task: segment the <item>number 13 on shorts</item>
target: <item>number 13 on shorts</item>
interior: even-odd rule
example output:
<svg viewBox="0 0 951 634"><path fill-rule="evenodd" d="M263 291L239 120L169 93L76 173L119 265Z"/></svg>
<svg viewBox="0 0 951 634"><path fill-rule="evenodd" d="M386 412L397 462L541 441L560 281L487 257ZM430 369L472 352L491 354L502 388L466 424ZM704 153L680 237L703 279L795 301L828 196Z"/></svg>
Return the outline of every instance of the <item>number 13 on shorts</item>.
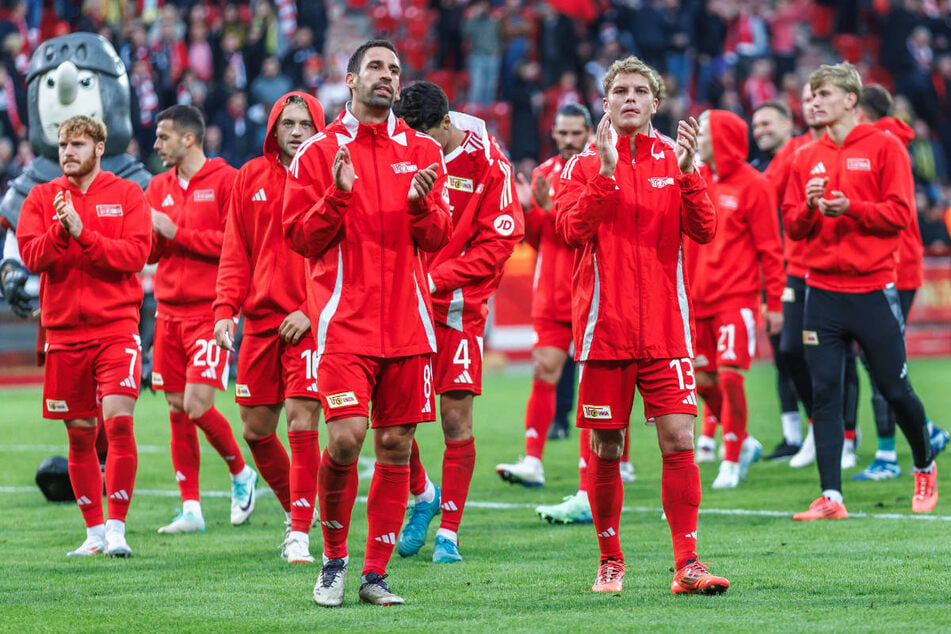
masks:
<svg viewBox="0 0 951 634"><path fill-rule="evenodd" d="M696 394L695 396L696 382L692 359L688 358L682 358L680 359L672 359L668 365L676 374L679 389L682 391L687 391L690 393L685 397L684 404L692 405L696 405Z"/></svg>

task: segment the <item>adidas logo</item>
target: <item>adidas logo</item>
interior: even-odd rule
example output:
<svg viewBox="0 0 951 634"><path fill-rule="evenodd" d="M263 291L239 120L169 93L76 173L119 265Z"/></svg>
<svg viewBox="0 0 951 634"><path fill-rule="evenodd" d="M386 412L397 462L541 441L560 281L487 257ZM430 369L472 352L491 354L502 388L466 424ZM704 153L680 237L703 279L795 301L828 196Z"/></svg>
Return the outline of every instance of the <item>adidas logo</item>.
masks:
<svg viewBox="0 0 951 634"><path fill-rule="evenodd" d="M538 438L538 432L534 428L530 428L526 430L525 435L526 438Z"/></svg>
<svg viewBox="0 0 951 634"><path fill-rule="evenodd" d="M441 508L446 511L454 512L459 510L453 501L449 500L441 504Z"/></svg>
<svg viewBox="0 0 951 634"><path fill-rule="evenodd" d="M375 541L380 542L385 544L394 545L396 541L395 533L391 532L389 533L375 537Z"/></svg>
<svg viewBox="0 0 951 634"><path fill-rule="evenodd" d="M602 532L598 533L598 536L603 538L607 538L616 536L616 531L612 528L608 528L608 529Z"/></svg>
<svg viewBox="0 0 951 634"><path fill-rule="evenodd" d="M168 194L161 204L162 207L169 207L174 205L174 201L171 195L172 194Z"/></svg>
<svg viewBox="0 0 951 634"><path fill-rule="evenodd" d="M82 506L84 505L88 505L92 503L90 499L88 497L84 496L80 496L76 501L78 505Z"/></svg>
<svg viewBox="0 0 951 634"><path fill-rule="evenodd" d="M306 391L316 393L319 391L316 383L312 383L311 385L306 388Z"/></svg>
<svg viewBox="0 0 951 634"><path fill-rule="evenodd" d="M266 196L265 191L262 187L253 195L252 200L255 201L268 201Z"/></svg>
<svg viewBox="0 0 951 634"><path fill-rule="evenodd" d="M292 501L292 506L300 508L310 508L311 506L306 499L302 498Z"/></svg>
<svg viewBox="0 0 951 634"><path fill-rule="evenodd" d="M209 367L201 373L201 377L216 380L217 378L216 372L214 367Z"/></svg>
<svg viewBox="0 0 951 634"><path fill-rule="evenodd" d="M120 386L128 388L132 388L135 389L136 387L134 376L129 376L120 383Z"/></svg>
<svg viewBox="0 0 951 634"><path fill-rule="evenodd" d="M826 173L826 169L821 161L811 169L810 174L813 175L824 174Z"/></svg>
<svg viewBox="0 0 951 634"><path fill-rule="evenodd" d="M689 405L697 405L696 397L694 392L690 392L687 397L683 399L682 403Z"/></svg>
<svg viewBox="0 0 951 634"><path fill-rule="evenodd" d="M454 383L463 383L470 384L473 382L471 377L468 371L464 370L454 381Z"/></svg>
<svg viewBox="0 0 951 634"><path fill-rule="evenodd" d="M421 410L421 413L431 413L432 411L432 407L429 401L427 401L427 402Z"/></svg>
<svg viewBox="0 0 951 634"><path fill-rule="evenodd" d="M729 441L734 442L739 440L738 435L733 432L729 432L723 435L723 440L725 441Z"/></svg>
<svg viewBox="0 0 951 634"><path fill-rule="evenodd" d="M110 499L122 501L127 501L131 498L126 491L127 490L122 489L122 490L117 491L110 495Z"/></svg>
<svg viewBox="0 0 951 634"><path fill-rule="evenodd" d="M693 531L683 536L689 538L691 538L695 540L697 539L697 531Z"/></svg>
<svg viewBox="0 0 951 634"><path fill-rule="evenodd" d="M175 476L175 480L178 482L184 481L187 479L185 475L180 471L176 471Z"/></svg>
<svg viewBox="0 0 951 634"><path fill-rule="evenodd" d="M343 529L343 525L337 521L331 520L323 521L322 520L321 524L331 529L340 530L338 529Z"/></svg>

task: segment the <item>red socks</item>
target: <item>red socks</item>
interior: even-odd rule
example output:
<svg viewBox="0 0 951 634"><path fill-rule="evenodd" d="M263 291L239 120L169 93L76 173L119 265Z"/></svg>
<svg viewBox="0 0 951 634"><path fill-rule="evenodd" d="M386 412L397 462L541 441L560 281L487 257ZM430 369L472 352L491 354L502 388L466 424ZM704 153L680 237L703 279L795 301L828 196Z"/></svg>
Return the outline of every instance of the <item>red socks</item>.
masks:
<svg viewBox="0 0 951 634"><path fill-rule="evenodd" d="M68 452L68 469L71 485L87 528L104 524L102 502L103 483L99 460L95 450L95 443L97 431L95 427L67 427L69 443Z"/></svg>
<svg viewBox="0 0 951 634"><path fill-rule="evenodd" d="M133 430L133 418L129 416L116 416L104 421L105 432L108 438L108 451L105 467L105 482L106 486L108 519L125 521L133 491L137 469L138 459L136 443Z"/></svg>
<svg viewBox="0 0 951 634"><path fill-rule="evenodd" d="M718 374L718 381L723 399L721 420L723 427L724 460L738 463L743 441L746 437L747 421L747 406L745 394L743 375L733 370L721 369Z"/></svg>
<svg viewBox="0 0 951 634"><path fill-rule="evenodd" d="M178 484L182 500L200 500L199 489L199 477L200 457L197 431L195 425L184 412L170 412L171 432L171 457L176 480Z"/></svg>
<svg viewBox="0 0 951 634"><path fill-rule="evenodd" d="M719 385L715 383L709 385L697 386L697 392L701 397L704 403L704 413L701 434L710 438L714 438L716 434L716 430L721 418L722 410L722 394Z"/></svg>
<svg viewBox="0 0 951 634"><path fill-rule="evenodd" d="M410 493L414 495L420 495L424 493L427 481L426 472L421 462L419 448L415 439L413 439L410 458Z"/></svg>
<svg viewBox="0 0 951 634"><path fill-rule="evenodd" d="M474 443L474 437L464 441L445 441L446 448L444 454L442 472L442 487L441 500L442 518L440 527L457 533L461 519L473 473L476 453Z"/></svg>
<svg viewBox="0 0 951 634"><path fill-rule="evenodd" d="M385 465L376 462L369 490L367 507L368 521L368 532L363 573L375 572L384 576L395 545L405 515L409 490L410 466Z"/></svg>
<svg viewBox="0 0 951 634"><path fill-rule="evenodd" d="M290 488L289 484L291 464L286 451L276 433L272 433L255 440L246 440L253 458L259 472L276 496L285 512L290 511Z"/></svg>
<svg viewBox="0 0 951 634"><path fill-rule="evenodd" d="M289 492L291 520L291 530L308 533L312 524L317 493L317 481L320 456L317 430L288 431L289 443L291 448Z"/></svg>
<svg viewBox="0 0 951 634"><path fill-rule="evenodd" d="M699 469L695 462L693 450L663 454L662 479L662 505L671 531L676 570L681 568L692 559L697 559L696 544L699 506L701 498Z"/></svg>
<svg viewBox="0 0 951 634"><path fill-rule="evenodd" d="M229 422L216 408L212 407L198 418L192 419L193 423L202 429L209 442L227 463L230 473L235 476L244 469L245 463Z"/></svg>
<svg viewBox="0 0 951 634"><path fill-rule="evenodd" d="M535 379L532 383L532 389L526 405L526 419L525 423L526 431L525 450L527 456L541 459L547 438L548 431L556 412L556 384Z"/></svg>
<svg viewBox="0 0 951 634"><path fill-rule="evenodd" d="M588 482L588 495L602 561L609 558L624 561L619 538L619 523L624 493L619 474L619 460L603 460L594 452L590 452L590 459L587 472Z"/></svg>
<svg viewBox="0 0 951 634"><path fill-rule="evenodd" d="M330 559L346 557L348 553L347 548L347 540L353 507L356 499L358 484L357 461L347 464L340 464L333 461L325 449L322 457L318 474L317 488L324 545L323 554ZM406 491L401 491L404 513L407 497ZM403 518L402 512L398 517L396 531L398 531ZM377 480L378 475L374 474L373 483ZM373 487L371 482L371 497Z"/></svg>
<svg viewBox="0 0 951 634"><path fill-rule="evenodd" d="M579 473L579 482L578 491L588 491L587 474L591 451L590 444L590 439L591 431L587 428L581 428L579 435L579 461L578 465Z"/></svg>

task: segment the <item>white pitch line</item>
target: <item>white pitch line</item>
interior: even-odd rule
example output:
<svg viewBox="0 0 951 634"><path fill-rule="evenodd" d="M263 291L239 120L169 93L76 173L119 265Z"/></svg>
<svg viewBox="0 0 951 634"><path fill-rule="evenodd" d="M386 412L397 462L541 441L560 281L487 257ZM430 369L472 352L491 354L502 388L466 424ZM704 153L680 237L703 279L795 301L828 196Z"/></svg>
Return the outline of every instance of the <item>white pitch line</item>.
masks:
<svg viewBox="0 0 951 634"><path fill-rule="evenodd" d="M850 513L848 519L902 520L951 522L951 515L915 515L892 513L883 514L865 513ZM790 518L794 512L744 509L700 509L700 514L707 515ZM476 501L466 501L467 507L495 510L510 510L533 509L538 505L526 503L511 503ZM135 489L135 496L178 498L179 490L145 489ZM0 486L0 494L40 493L38 488L29 486ZM636 506L630 507L625 506L622 511L629 513L663 514L663 509L659 507ZM230 498L230 491L201 491L200 496L210 498ZM273 496L273 492L267 487L257 489L257 496ZM357 501L364 504L368 501L366 496L358 496Z"/></svg>

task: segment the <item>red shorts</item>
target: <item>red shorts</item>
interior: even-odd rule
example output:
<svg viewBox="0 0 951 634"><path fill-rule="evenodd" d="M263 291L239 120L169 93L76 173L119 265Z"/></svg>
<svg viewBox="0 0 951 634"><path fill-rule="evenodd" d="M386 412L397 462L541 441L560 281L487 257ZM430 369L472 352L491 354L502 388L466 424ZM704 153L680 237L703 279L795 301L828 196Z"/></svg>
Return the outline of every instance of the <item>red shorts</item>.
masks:
<svg viewBox="0 0 951 634"><path fill-rule="evenodd" d="M322 354L318 360L318 383L326 422L347 417L368 417L372 401L372 427L380 427L436 421L431 354L391 358L370 357L343 353Z"/></svg>
<svg viewBox="0 0 951 634"><path fill-rule="evenodd" d="M152 384L154 388L171 392L183 392L187 383L206 384L226 391L229 377L230 352L219 348L214 339L214 322L210 319L178 320L156 315L153 360Z"/></svg>
<svg viewBox="0 0 951 634"><path fill-rule="evenodd" d="M58 345L47 347L43 395L44 403L44 418L62 420L96 417L98 412L97 396L120 395L138 399L141 374L141 342L137 333L73 345Z"/></svg>
<svg viewBox="0 0 951 634"><path fill-rule="evenodd" d="M612 429L626 428L629 424L636 388L644 401L644 412L647 424L652 424L656 417L671 414L681 414L697 415L696 397L695 393L696 383L691 358L652 360L588 361L582 364L576 419L579 428Z"/></svg>
<svg viewBox="0 0 951 634"><path fill-rule="evenodd" d="M572 337L571 322L564 322L540 318L533 320L533 348L544 347L554 347L568 352L572 342Z"/></svg>
<svg viewBox="0 0 951 634"><path fill-rule="evenodd" d="M242 340L238 358L236 385L236 402L247 406L280 404L287 398L319 398L316 379L317 353L313 336L309 331L294 345L280 338L276 331L263 333L245 334Z"/></svg>
<svg viewBox="0 0 951 634"><path fill-rule="evenodd" d="M696 369L715 373L720 366L729 366L744 369L749 369L755 353L756 336L755 329L755 311L751 308L739 308L718 313L712 317L696 320L697 336L694 364Z"/></svg>
<svg viewBox="0 0 951 634"><path fill-rule="evenodd" d="M478 395L482 394L482 373L483 337L437 324L435 329L437 342L437 351L434 360L436 394L441 394L453 391L463 391Z"/></svg>

